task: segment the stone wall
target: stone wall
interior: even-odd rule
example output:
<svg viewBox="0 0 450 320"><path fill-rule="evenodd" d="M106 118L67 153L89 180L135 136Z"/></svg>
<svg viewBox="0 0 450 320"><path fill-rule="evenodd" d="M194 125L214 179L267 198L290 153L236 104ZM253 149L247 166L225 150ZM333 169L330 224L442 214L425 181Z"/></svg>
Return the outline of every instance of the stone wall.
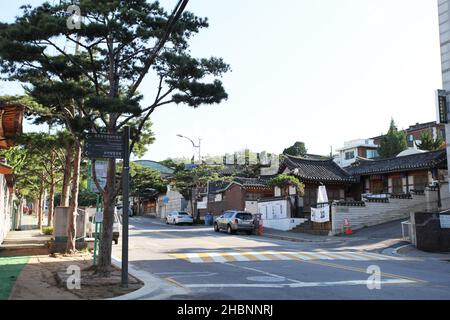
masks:
<svg viewBox="0 0 450 320"><path fill-rule="evenodd" d="M344 220L348 219L352 230L356 230L371 226L382 224L387 222L399 220L403 218L409 218L411 212L437 210L438 199L437 192L427 190L424 195L413 195L411 199L389 199L389 203L379 203L365 202L365 207L339 206L333 205L332 212L332 226L331 235L335 235L343 233L344 227ZM448 193L443 200L443 202L448 201Z"/></svg>
<svg viewBox="0 0 450 320"><path fill-rule="evenodd" d="M411 219L413 223L414 232L414 242L416 246L419 250L431 252L450 252L450 229L441 229L439 214L437 213L425 213L417 212L412 215Z"/></svg>

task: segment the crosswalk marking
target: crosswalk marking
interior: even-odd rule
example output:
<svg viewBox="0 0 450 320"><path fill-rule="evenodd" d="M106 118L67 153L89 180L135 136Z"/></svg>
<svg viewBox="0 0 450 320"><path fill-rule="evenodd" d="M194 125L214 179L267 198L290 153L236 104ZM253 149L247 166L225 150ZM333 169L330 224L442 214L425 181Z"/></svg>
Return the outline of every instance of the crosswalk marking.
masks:
<svg viewBox="0 0 450 320"><path fill-rule="evenodd" d="M398 257L368 252L326 252L322 251L318 252L269 251L251 252L210 252L188 253L177 253L171 254L174 258L187 261L191 263L216 263L239 262L273 261L287 261L294 260L301 261L324 260L368 261L380 261L393 260L402 261L409 260L406 258Z"/></svg>

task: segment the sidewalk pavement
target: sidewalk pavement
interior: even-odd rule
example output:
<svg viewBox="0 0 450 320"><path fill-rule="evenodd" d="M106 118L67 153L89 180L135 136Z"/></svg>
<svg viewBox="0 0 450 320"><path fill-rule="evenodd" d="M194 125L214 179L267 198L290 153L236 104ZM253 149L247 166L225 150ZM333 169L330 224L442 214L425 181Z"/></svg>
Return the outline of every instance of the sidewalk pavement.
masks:
<svg viewBox="0 0 450 320"><path fill-rule="evenodd" d="M346 237L324 236L314 235L304 233L300 233L289 231L282 231L268 228L264 228L262 237L264 237L295 242L321 243L337 243L344 242L350 239ZM362 238L353 237L352 240L362 240Z"/></svg>
<svg viewBox="0 0 450 320"><path fill-rule="evenodd" d="M17 231L10 231L7 236L3 243L0 247L0 251L4 250L13 249L20 249L41 247L45 247L47 243L51 240L52 236L47 236L42 234L40 230L36 229L29 229L31 230Z"/></svg>
<svg viewBox="0 0 450 320"><path fill-rule="evenodd" d="M450 252L448 253L435 253L422 251L418 249L413 245L412 244L408 244L400 247L395 250L394 253L398 255L410 257L422 258L436 260L441 260L450 262Z"/></svg>

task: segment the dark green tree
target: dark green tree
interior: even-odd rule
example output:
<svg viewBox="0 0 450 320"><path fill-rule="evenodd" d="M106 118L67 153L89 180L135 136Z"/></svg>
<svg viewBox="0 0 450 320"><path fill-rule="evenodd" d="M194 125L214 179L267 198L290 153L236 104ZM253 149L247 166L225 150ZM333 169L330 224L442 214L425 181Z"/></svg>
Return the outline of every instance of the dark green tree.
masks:
<svg viewBox="0 0 450 320"><path fill-rule="evenodd" d="M285 149L283 152L284 155L288 155L300 157L304 157L307 153L307 150L304 142L297 142L292 146L290 147Z"/></svg>
<svg viewBox="0 0 450 320"><path fill-rule="evenodd" d="M399 131L392 118L388 133L384 136L383 136L381 141L379 150L379 154L381 158L389 158L396 157L400 153L408 148L407 142L406 135L404 131Z"/></svg>
<svg viewBox="0 0 450 320"><path fill-rule="evenodd" d="M58 4L45 3L37 7L23 6L23 13L11 24L0 23L0 70L5 78L27 84L27 91L40 105L47 106L40 114L45 114L50 118L58 117L75 137L74 164L80 164L82 142L85 132L119 133L126 126L131 126L132 131L131 152L143 137L141 133L153 112L159 108L172 103L187 105L194 108L219 103L228 97L219 78L230 68L221 58L208 58L198 59L191 56L188 49L191 38L202 29L208 27L207 19L198 17L185 10L189 0L178 0L174 9L169 13L156 2L141 0L126 1L112 0L80 0L78 4L82 11L83 21L80 29L69 29L66 24L72 18L66 11L72 1L61 0ZM111 248L114 205L118 190L115 179L116 161L111 159L108 164L106 188L97 187L103 192L104 204L104 227L97 271L101 275L108 275L111 267ZM74 177L72 181L72 193L77 192L79 181L79 166L74 165ZM150 80L156 79L154 88L142 88L142 82L152 70L153 75ZM154 93L154 99L147 105L142 105L143 92L147 95ZM75 45L75 52L67 52L68 45ZM72 211L78 197L71 197L75 202L70 206Z"/></svg>
<svg viewBox="0 0 450 320"><path fill-rule="evenodd" d="M421 139L420 137L421 142L417 144L418 149L425 151L436 151L445 148L445 144L444 140L437 138L438 139L433 139L433 138L429 131L426 131L421 134Z"/></svg>
<svg viewBox="0 0 450 320"><path fill-rule="evenodd" d="M184 198L190 202L191 211L192 215L196 215L196 220L200 222L200 217L197 208L197 203L199 195L199 191L206 188L209 181L222 181L227 178L220 176L220 170L224 167L219 166L200 165L192 169L181 168L175 172L171 185L182 194Z"/></svg>

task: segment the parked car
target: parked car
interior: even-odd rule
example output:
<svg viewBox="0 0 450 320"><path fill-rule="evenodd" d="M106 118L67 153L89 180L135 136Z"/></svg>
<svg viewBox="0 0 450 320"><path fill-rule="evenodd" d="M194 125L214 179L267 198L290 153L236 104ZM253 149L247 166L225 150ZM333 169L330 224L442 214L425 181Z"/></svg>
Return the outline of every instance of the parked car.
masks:
<svg viewBox="0 0 450 320"><path fill-rule="evenodd" d="M228 211L214 221L214 231L218 232L223 231L227 231L230 235L240 231L246 232L250 236L253 232L255 227L254 218L252 214L247 212L237 211Z"/></svg>
<svg viewBox="0 0 450 320"><path fill-rule="evenodd" d="M117 245L119 240L121 228L122 228L121 220L121 216L118 215L117 211L116 209L114 213L113 234L113 242ZM87 224L87 235L93 238L97 237L96 236L95 229L95 214L88 217L89 220Z"/></svg>
<svg viewBox="0 0 450 320"><path fill-rule="evenodd" d="M193 225L194 222L193 217L186 212L179 211L176 211L169 213L166 218L166 223L168 224L172 224L176 225L181 224L186 224Z"/></svg>

